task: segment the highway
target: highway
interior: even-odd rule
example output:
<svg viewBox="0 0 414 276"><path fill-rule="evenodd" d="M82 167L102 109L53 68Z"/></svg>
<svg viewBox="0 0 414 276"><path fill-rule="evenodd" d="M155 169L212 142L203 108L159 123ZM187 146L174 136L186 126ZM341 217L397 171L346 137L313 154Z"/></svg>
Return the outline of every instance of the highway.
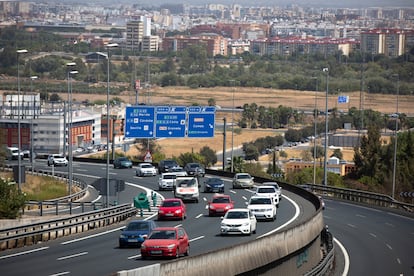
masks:
<svg viewBox="0 0 414 276"><path fill-rule="evenodd" d="M349 275L413 275L414 262L411 256L414 243L413 219L399 216L385 211L325 199L326 207L324 214L325 221L336 240L344 246L349 258ZM168 260L141 260L138 248L118 249L118 237L123 224L119 224L81 234L39 244L26 248L22 248L0 252L0 264L3 275L109 275L121 270L134 268ZM190 255L200 254L251 240L312 215L315 210L312 205L293 194L284 191L284 198L281 202L276 222L259 222L257 234L249 236L219 236L220 217L207 217L206 202L213 195L201 193L199 203L187 203L188 213L186 221L157 221L158 226L173 226L182 225L190 236ZM118 199L120 203L130 202L141 190L140 186L157 190L157 177L136 177L133 169L114 169L110 166L110 177L125 180L127 184L124 192L120 193ZM105 175L105 165L74 162L74 176L87 179L89 184L94 179ZM244 207L251 193L248 189L231 190L230 180L226 180L226 193L231 195L237 207ZM161 191L162 197L172 197L172 191ZM39 167L48 168L43 161L37 161ZM63 172L68 168L54 168ZM335 250L341 250L338 245Z"/></svg>
<svg viewBox="0 0 414 276"><path fill-rule="evenodd" d="M168 260L141 260L138 248L118 249L118 238L122 224L106 228L48 242L27 248L22 248L0 253L0 265L2 269L2 275L63 275L67 274L78 275L94 275L108 275L120 270L134 268ZM249 236L219 236L220 217L208 217L206 208L207 202L213 194L200 193L200 203L187 203L187 219L183 221L157 221L158 226L173 226L182 225L190 236L190 255L199 254L251 240L301 219L311 216L315 209L310 203L290 193L285 192L285 197L280 204L276 222L259 222L256 234ZM133 169L114 169L110 165L110 173L111 177L125 180L127 185L125 190L118 197L120 203L132 202L134 196L138 194L141 190L138 185L156 190L158 177L136 177ZM105 165L100 164L78 163L74 162L74 176L79 177L88 175L98 177L105 175ZM231 190L230 180L226 180L226 193L230 194L235 202L235 207L244 207L252 192L248 190ZM173 197L172 191L162 191L162 197ZM54 170L68 170L58 167Z"/></svg>

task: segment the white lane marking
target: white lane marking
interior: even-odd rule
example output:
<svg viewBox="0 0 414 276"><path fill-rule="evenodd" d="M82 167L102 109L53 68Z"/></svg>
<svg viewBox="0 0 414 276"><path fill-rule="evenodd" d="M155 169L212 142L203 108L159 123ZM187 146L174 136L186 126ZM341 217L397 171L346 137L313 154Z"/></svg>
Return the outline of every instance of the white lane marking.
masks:
<svg viewBox="0 0 414 276"><path fill-rule="evenodd" d="M324 215L324 218L327 219L331 219L331 217L329 216Z"/></svg>
<svg viewBox="0 0 414 276"><path fill-rule="evenodd" d="M233 190L229 190L230 193L236 194L237 192Z"/></svg>
<svg viewBox="0 0 414 276"><path fill-rule="evenodd" d="M124 228L124 225L123 227L119 227L114 229L99 233L98 233L91 235L76 239L67 241L66 242L62 242L61 245L65 245L80 241L86 240L92 238L100 236L114 232L118 231Z"/></svg>
<svg viewBox="0 0 414 276"><path fill-rule="evenodd" d="M128 260L133 259L135 259L141 257L141 254L137 255L131 256L127 258Z"/></svg>
<svg viewBox="0 0 414 276"><path fill-rule="evenodd" d="M192 242L205 238L205 236L201 236L188 240L191 242Z"/></svg>
<svg viewBox="0 0 414 276"><path fill-rule="evenodd" d="M200 214L198 215L194 218L198 218L197 219L203 216L203 214Z"/></svg>
<svg viewBox="0 0 414 276"><path fill-rule="evenodd" d="M366 218L366 216L358 214L356 214L357 217Z"/></svg>
<svg viewBox="0 0 414 276"><path fill-rule="evenodd" d="M243 196L241 197L245 200L247 200L247 197Z"/></svg>
<svg viewBox="0 0 414 276"><path fill-rule="evenodd" d="M206 197L203 197L203 201L207 202L208 201Z"/></svg>
<svg viewBox="0 0 414 276"><path fill-rule="evenodd" d="M393 250L392 246L386 243L386 246L391 250Z"/></svg>
<svg viewBox="0 0 414 276"><path fill-rule="evenodd" d="M374 233L370 233L368 234L375 238L377 238L377 237Z"/></svg>
<svg viewBox="0 0 414 276"><path fill-rule="evenodd" d="M347 276L349 271L350 262L349 255L346 249L340 242L338 239L334 238L334 241L338 246L341 250L344 256L344 269L342 273L342 276Z"/></svg>
<svg viewBox="0 0 414 276"><path fill-rule="evenodd" d="M378 213L383 213L383 211L381 210L379 210L367 207L356 205L355 205L348 203L343 202L339 202L339 204L346 205L352 207L360 208L363 209L371 211L380 212Z"/></svg>
<svg viewBox="0 0 414 276"><path fill-rule="evenodd" d="M406 219L414 221L414 218L404 216L390 212L387 212L388 215L390 215L398 217L404 219Z"/></svg>
<svg viewBox="0 0 414 276"><path fill-rule="evenodd" d="M293 221L297 219L297 218L300 214L300 209L296 202L291 199L288 197L284 195L282 195L286 200L290 201L291 204L294 205L295 209L295 215L288 221L282 225L275 229L262 235L258 237L257 238L257 239L271 234L288 225L293 222Z"/></svg>
<svg viewBox="0 0 414 276"><path fill-rule="evenodd" d="M347 225L353 228L357 228L355 225L351 224L348 223Z"/></svg>
<svg viewBox="0 0 414 276"><path fill-rule="evenodd" d="M205 209L207 210L209 205L207 204L206 203Z"/></svg>
<svg viewBox="0 0 414 276"><path fill-rule="evenodd" d="M397 260L398 264L401 264L401 261L398 257ZM401 273L400 275L402 275Z"/></svg>
<svg viewBox="0 0 414 276"><path fill-rule="evenodd" d="M174 226L175 228L182 227L182 224L177 224L179 225Z"/></svg>
<svg viewBox="0 0 414 276"><path fill-rule="evenodd" d="M54 274L48 275L51 276L57 276L70 274L70 272L66 271L64 272L62 272Z"/></svg>
<svg viewBox="0 0 414 276"><path fill-rule="evenodd" d="M392 224L390 223L385 223L385 225L392 227L396 227Z"/></svg>
<svg viewBox="0 0 414 276"><path fill-rule="evenodd" d="M32 253L44 250L50 248L48 247L43 247L35 249L22 252L12 254L3 256L0 257L0 259L5 259L9 258L23 255Z"/></svg>
<svg viewBox="0 0 414 276"><path fill-rule="evenodd" d="M75 254L62 257L56 259L59 261L68 259L75 258L81 256L86 255L89 253L87 252L83 252Z"/></svg>

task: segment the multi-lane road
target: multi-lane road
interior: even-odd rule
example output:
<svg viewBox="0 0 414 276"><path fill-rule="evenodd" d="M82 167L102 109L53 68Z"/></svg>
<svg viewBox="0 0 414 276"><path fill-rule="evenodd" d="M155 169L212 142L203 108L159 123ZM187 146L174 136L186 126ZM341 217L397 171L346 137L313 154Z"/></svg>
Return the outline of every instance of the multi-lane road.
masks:
<svg viewBox="0 0 414 276"><path fill-rule="evenodd" d="M336 238L346 249L344 256L349 256L349 260L345 258L342 264L349 264L349 275L408 275L412 275L414 263L410 257L414 243L413 219L393 215L389 213L329 200L325 200L327 208L324 212L325 221ZM0 266L4 275L109 275L117 271L139 267L158 262L161 260L141 260L138 248L118 249L118 238L122 224L109 227L36 245L30 247L0 252ZM295 195L285 191L275 222L259 222L257 234L249 236L235 236L223 237L219 235L220 217L207 217L206 203L212 194L201 193L200 203L187 203L188 212L187 219L183 221L156 221L161 226L173 226L182 225L190 236L190 255L199 254L235 244L245 242L284 227L295 221L311 216L315 209L312 205ZM131 202L143 187L156 190L158 177L136 177L133 169L115 170L110 166L110 177L127 181L126 189L116 198L120 203ZM105 165L74 162L74 176L83 178L89 183L105 174ZM245 207L251 191L242 189L232 190L229 180L226 180L226 193L230 194L235 201L236 207ZM172 197L172 192L164 191L160 193L164 197ZM39 161L36 166L47 168L46 164ZM64 171L68 168L54 168ZM342 266L336 271L343 271Z"/></svg>

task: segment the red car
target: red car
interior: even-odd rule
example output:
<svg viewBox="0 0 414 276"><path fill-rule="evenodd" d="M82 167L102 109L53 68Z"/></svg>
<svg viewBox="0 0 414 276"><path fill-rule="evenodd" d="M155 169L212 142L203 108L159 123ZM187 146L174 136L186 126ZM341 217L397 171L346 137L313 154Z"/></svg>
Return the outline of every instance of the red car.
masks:
<svg viewBox="0 0 414 276"><path fill-rule="evenodd" d="M184 203L181 199L177 198L169 198L171 199L167 199L163 200L158 210L158 220L167 219L180 219L182 220L186 218L186 207Z"/></svg>
<svg viewBox="0 0 414 276"><path fill-rule="evenodd" d="M187 234L183 227L160 227L154 229L146 240L142 243L141 248L141 258L145 259L148 257L173 257L177 258L182 255L189 256L189 239Z"/></svg>
<svg viewBox="0 0 414 276"><path fill-rule="evenodd" d="M229 195L221 194L215 194L212 198L208 203L209 216L218 215L223 215L229 210L234 208L234 202Z"/></svg>

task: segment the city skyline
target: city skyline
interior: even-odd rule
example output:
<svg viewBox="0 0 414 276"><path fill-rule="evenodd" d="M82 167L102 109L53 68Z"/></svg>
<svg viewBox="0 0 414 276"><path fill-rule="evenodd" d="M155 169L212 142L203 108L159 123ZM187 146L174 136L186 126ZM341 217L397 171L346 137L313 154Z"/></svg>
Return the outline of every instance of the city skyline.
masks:
<svg viewBox="0 0 414 276"><path fill-rule="evenodd" d="M114 2L109 0L93 0L88 2L92 4L115 5L129 4L133 4L145 7L169 4L183 4L194 5L217 4L229 5L233 4L237 4L248 7L249 6L259 7L272 6L278 6L283 7L287 5L295 4L300 6L330 8L358 8L381 7L385 8L396 7L410 7L414 8L414 4L412 0L396 0L392 1L388 0L371 0L367 1L351 0L337 2L333 2L329 0L280 0L276 2L272 0L256 0L253 5L252 2L248 0L173 0L154 0L149 3L147 1L123 0L119 0L114 4ZM49 3L82 3L82 1L76 0L46 0ZM45 2L45 0L35 0L34 2Z"/></svg>

